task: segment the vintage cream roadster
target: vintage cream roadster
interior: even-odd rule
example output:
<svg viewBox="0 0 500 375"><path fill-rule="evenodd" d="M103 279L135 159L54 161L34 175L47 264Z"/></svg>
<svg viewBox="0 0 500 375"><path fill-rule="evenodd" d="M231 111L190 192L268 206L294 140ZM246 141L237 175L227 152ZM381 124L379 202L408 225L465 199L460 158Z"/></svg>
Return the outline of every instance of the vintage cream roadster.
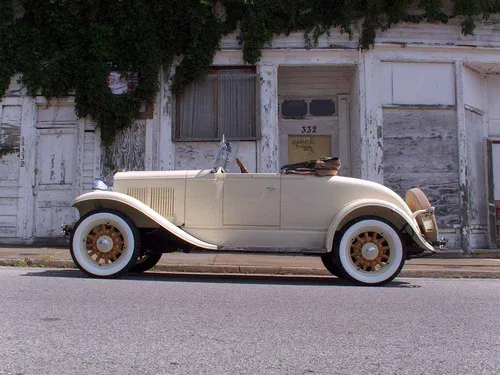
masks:
<svg viewBox="0 0 500 375"><path fill-rule="evenodd" d="M283 167L282 173L247 173L243 164L236 158L242 173L229 173L226 168L231 157L231 144L223 139L214 169L150 172L120 172L115 174L113 190L97 179L92 192L79 196L74 203L80 214L80 219L71 230L71 255L76 265L85 273L94 277L111 278L130 272L142 272L152 268L164 252L198 250L273 253L294 253L320 256L325 266L332 274L362 285L383 285L397 276L407 259L439 251L438 231L434 210L421 190L414 188L407 192L405 201L392 190L377 183L337 175L339 163L329 167L323 162Z"/></svg>

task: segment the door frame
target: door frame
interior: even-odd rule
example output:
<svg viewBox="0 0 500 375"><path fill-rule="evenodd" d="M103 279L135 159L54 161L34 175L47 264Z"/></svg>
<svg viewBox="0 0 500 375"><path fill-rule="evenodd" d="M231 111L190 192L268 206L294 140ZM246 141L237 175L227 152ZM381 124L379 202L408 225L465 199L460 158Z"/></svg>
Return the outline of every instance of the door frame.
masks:
<svg viewBox="0 0 500 375"><path fill-rule="evenodd" d="M350 176L350 130L349 107L349 94L338 94L331 98L335 100L337 108L336 114L332 116L318 117L307 117L303 119L290 119L284 118L279 114L278 122L279 152L279 160L280 166L288 164L288 136L291 135L305 136L309 135L314 136L331 136L331 149L332 157L339 157L342 164L341 175L346 176ZM303 132L301 121L308 121L314 126L316 126L315 133L308 133L308 129ZM279 102L281 103L286 100L300 100L303 98L296 98L282 97ZM335 122L338 126L338 131L334 130ZM318 98L304 98L304 100L312 100Z"/></svg>

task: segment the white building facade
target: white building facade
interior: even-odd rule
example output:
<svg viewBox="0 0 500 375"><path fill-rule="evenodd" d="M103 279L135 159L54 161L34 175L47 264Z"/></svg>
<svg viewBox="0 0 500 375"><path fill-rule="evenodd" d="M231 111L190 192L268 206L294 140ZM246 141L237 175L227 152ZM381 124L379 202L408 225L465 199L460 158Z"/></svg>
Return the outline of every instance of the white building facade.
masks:
<svg viewBox="0 0 500 375"><path fill-rule="evenodd" d="M341 175L373 180L389 186L402 195L409 188L420 187L436 207L442 236L449 238L449 248L469 252L479 249L499 247L496 212L500 213L500 104L500 20L478 25L475 36L463 37L458 23L443 25L401 25L378 35L374 49L359 52L356 42L335 31L319 40L317 47L306 50L302 33L277 37L262 52L262 58L256 66L245 66L235 35L225 37L214 59L212 73L177 96L170 91L175 68L160 75L160 90L154 108L148 109L130 129L118 136L110 152L102 149L98 130L90 120L75 117L72 96L47 104L46 99L27 97L14 81L0 104L1 142L19 145L0 159L0 243L54 243L60 241L60 224L76 221L77 213L70 205L75 196L90 189L94 177L110 178L114 170L162 170L210 168L214 162L218 139L223 135L238 141L238 155L250 172L278 172L282 165L323 156L338 156L342 162Z"/></svg>

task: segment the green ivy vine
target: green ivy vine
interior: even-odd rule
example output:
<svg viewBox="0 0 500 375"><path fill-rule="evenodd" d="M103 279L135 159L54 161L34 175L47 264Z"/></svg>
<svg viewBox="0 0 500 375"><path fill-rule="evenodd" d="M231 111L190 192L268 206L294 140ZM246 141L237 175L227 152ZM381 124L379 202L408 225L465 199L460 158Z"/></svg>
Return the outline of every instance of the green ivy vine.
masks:
<svg viewBox="0 0 500 375"><path fill-rule="evenodd" d="M447 22L449 17L460 17L462 21L462 33L473 34L476 19L500 11L500 0L454 0L451 12L444 9L443 0L113 0L0 0L0 96L4 94L13 75L21 72L20 82L26 86L30 95L40 94L48 98L61 97L74 92L76 110L79 117L89 116L100 126L103 142L109 145L118 130L128 127L138 116L142 103L152 103L158 90L158 75L162 66L168 71L175 57L183 57L173 80L173 91L178 94L191 82L201 77L209 68L222 36L239 29L238 40L243 47L244 59L247 64L255 64L261 56L261 50L276 35L303 30L307 46L314 46L320 36L335 27L352 37L354 25L361 24L359 45L363 50L373 45L377 30L384 30L399 22ZM109 71L117 69L126 73L139 73L139 84L134 91L121 95L113 95L106 82Z"/></svg>

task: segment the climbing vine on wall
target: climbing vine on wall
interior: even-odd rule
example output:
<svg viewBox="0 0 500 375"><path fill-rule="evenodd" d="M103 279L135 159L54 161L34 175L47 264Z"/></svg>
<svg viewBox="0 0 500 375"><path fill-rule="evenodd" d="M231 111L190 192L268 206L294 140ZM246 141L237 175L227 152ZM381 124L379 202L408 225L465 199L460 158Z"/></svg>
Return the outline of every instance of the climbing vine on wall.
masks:
<svg viewBox="0 0 500 375"><path fill-rule="evenodd" d="M452 7L448 11L441 0L179 0L0 0L0 95L5 94L10 78L16 73L21 73L20 82L26 86L30 95L40 94L48 98L61 97L74 92L77 114L81 117L89 116L100 126L103 142L110 143L118 130L128 127L137 118L142 102L153 102L158 88L158 74L162 65L167 71L176 57L183 57L174 77L173 92L180 92L191 82L199 78L208 70L223 35L238 29L238 40L243 46L245 63L254 64L260 59L261 49L276 35L303 30L306 43L313 47L319 36L338 26L343 33L353 36L353 25L361 25L359 44L362 49L369 48L374 42L377 30L384 30L399 22L447 22L448 17L461 17L463 34L473 34L476 17L485 17L500 10L500 0L456 0L451 2ZM110 71L117 69L124 73L139 73L139 83L134 91L121 95L114 95L108 86L106 79Z"/></svg>

